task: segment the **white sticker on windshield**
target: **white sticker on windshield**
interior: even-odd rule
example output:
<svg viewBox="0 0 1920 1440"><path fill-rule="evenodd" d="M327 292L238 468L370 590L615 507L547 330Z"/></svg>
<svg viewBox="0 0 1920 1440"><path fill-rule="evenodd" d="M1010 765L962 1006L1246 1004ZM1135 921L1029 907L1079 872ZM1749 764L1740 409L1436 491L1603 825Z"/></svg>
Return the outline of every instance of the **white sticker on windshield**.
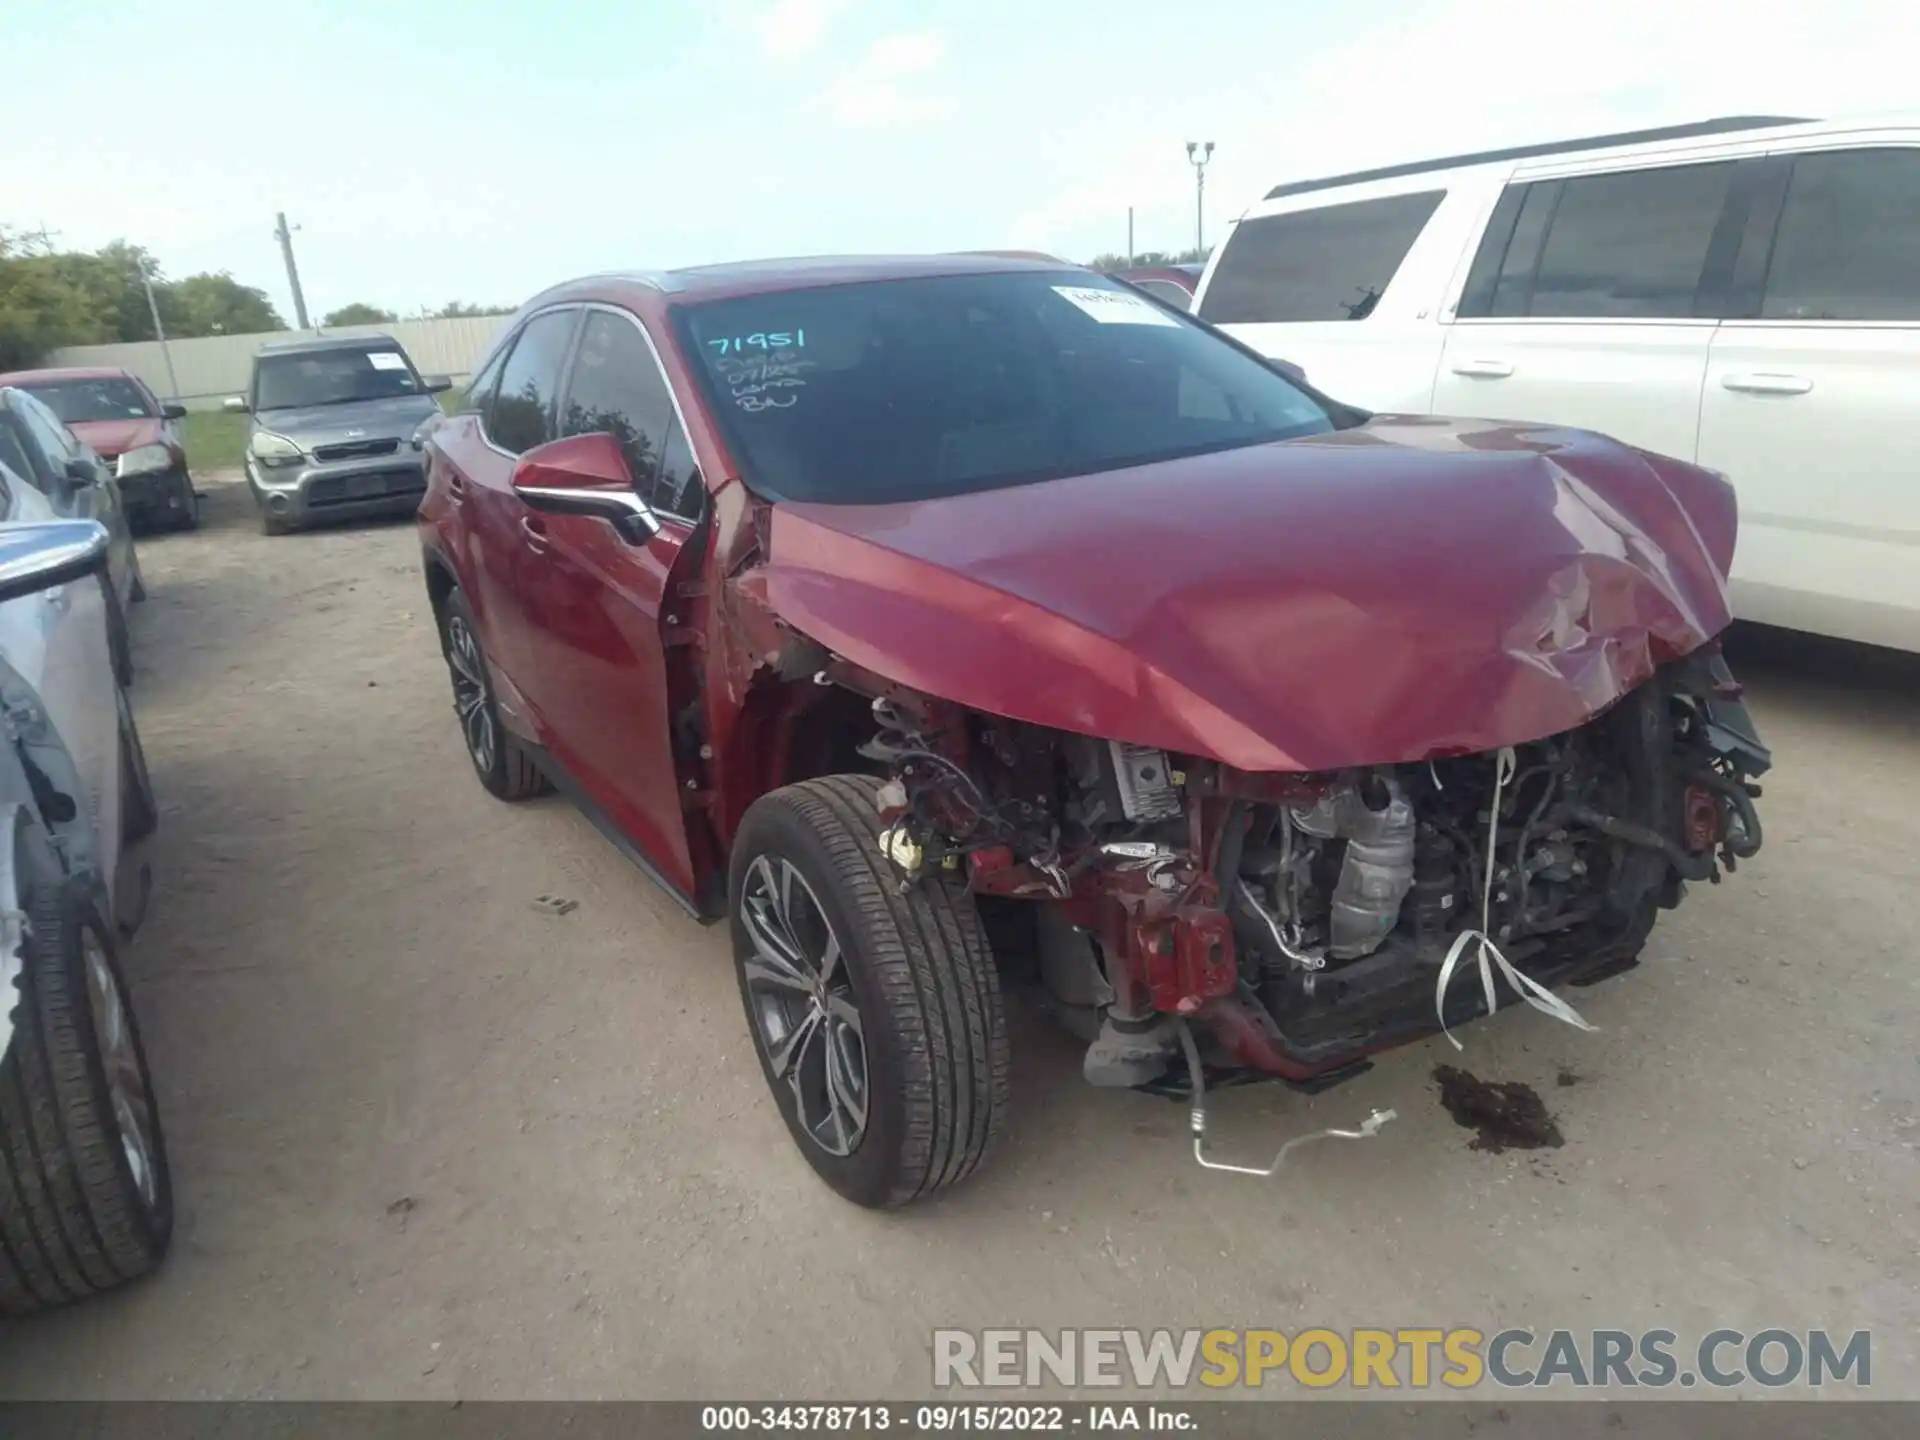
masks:
<svg viewBox="0 0 1920 1440"><path fill-rule="evenodd" d="M1178 322L1143 297L1128 292L1095 287L1053 286L1054 291L1076 307L1102 324L1124 324L1178 327Z"/></svg>
<svg viewBox="0 0 1920 1440"><path fill-rule="evenodd" d="M399 352L366 352L369 363L374 368L380 370L404 370L407 366L404 358Z"/></svg>

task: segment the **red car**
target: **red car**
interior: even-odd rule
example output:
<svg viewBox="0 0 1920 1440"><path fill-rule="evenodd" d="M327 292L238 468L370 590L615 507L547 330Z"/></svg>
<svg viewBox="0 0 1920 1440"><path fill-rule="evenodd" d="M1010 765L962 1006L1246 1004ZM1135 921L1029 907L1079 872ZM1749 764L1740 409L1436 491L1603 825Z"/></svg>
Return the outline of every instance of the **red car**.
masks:
<svg viewBox="0 0 1920 1440"><path fill-rule="evenodd" d="M1205 267L1194 262L1174 265L1141 266L1110 272L1114 276L1180 309L1189 309Z"/></svg>
<svg viewBox="0 0 1920 1440"><path fill-rule="evenodd" d="M1714 473L1578 431L1360 413L1291 380L1251 351L1101 275L1047 261L977 256L770 262L577 280L540 294L502 331L459 411L425 429L424 572L473 768L503 800L559 786L695 917L729 923L747 1019L775 1100L809 1162L862 1205L898 1205L971 1173L1009 1106L1002 985L1027 984L1087 1038L1087 1079L1201 1098L1207 1083L1266 1075L1317 1088L1365 1069L1367 1055L1521 999L1579 1020L1550 988L1631 968L1659 909L1760 847L1751 779L1769 764L1718 651L1736 523L1732 488Z"/></svg>
<svg viewBox="0 0 1920 1440"><path fill-rule="evenodd" d="M111 468L131 520L149 527L191 529L198 525L197 501L176 423L188 413L182 405L161 402L141 378L121 368L71 367L16 372L0 376L0 387L18 387L44 403Z"/></svg>

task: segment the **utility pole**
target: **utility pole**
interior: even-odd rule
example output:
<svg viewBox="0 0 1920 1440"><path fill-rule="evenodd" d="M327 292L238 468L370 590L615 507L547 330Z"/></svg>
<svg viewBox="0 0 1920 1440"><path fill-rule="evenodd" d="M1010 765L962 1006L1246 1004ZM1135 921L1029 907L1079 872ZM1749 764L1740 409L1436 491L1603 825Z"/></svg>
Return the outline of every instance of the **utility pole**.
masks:
<svg viewBox="0 0 1920 1440"><path fill-rule="evenodd" d="M1127 257L1129 269L1133 266L1135 253L1134 234L1134 207L1128 206L1127 233Z"/></svg>
<svg viewBox="0 0 1920 1440"><path fill-rule="evenodd" d="M1187 155L1196 173L1196 251L1204 251L1204 172L1215 146L1212 141L1200 142L1188 141L1186 146Z"/></svg>
<svg viewBox="0 0 1920 1440"><path fill-rule="evenodd" d="M152 319L168 373L170 385L170 398L177 402L181 396L176 373L162 322L155 292L151 280L143 266L140 271L141 279L149 306Z"/></svg>
<svg viewBox="0 0 1920 1440"><path fill-rule="evenodd" d="M278 212L275 234L282 250L289 284L295 309L298 329L309 330L309 322L291 242L291 233L284 212Z"/></svg>

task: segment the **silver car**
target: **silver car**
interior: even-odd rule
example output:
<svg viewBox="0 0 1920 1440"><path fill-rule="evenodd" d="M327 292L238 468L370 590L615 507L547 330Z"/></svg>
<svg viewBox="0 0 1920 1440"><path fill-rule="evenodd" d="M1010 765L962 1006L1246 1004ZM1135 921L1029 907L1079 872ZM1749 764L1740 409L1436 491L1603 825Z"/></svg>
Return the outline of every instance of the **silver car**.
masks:
<svg viewBox="0 0 1920 1440"><path fill-rule="evenodd" d="M421 376L399 343L387 336L319 337L265 344L256 354L249 395L228 398L223 408L251 414L245 464L266 534L279 534L324 520L414 513L425 490L424 456L413 440L421 425L441 413L433 396L451 387L448 376Z"/></svg>
<svg viewBox="0 0 1920 1440"><path fill-rule="evenodd" d="M157 814L131 712L110 671L104 584L109 537L99 522L49 518L0 523L0 873L0 1157L0 1314L28 1314L112 1289L157 1267L168 1246L174 1221L170 1175L151 1079L115 944L144 907L146 868L123 863L123 847L153 831Z"/></svg>

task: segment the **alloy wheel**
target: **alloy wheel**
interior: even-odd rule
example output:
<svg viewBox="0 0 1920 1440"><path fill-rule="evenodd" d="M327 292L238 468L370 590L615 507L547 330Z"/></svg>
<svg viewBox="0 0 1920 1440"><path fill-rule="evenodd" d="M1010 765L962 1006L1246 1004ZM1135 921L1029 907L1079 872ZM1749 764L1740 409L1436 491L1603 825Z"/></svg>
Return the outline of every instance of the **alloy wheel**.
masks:
<svg viewBox="0 0 1920 1440"><path fill-rule="evenodd" d="M868 1071L861 1019L844 950L815 893L795 867L779 856L762 855L751 862L740 897L740 916L754 953L741 962L757 1036L775 1078L791 1090L801 1129L828 1154L845 1157L858 1146L866 1130L868 1114Z"/></svg>
<svg viewBox="0 0 1920 1440"><path fill-rule="evenodd" d="M462 616L453 615L447 621L448 655L456 712L460 719L472 760L483 774L493 769L498 744L492 710L488 704L483 659L477 641Z"/></svg>
<svg viewBox="0 0 1920 1440"><path fill-rule="evenodd" d="M153 1118L154 1108L146 1074L134 1038L131 1018L125 996L102 943L90 930L82 930L81 941L89 1007L116 1128L128 1168L143 1203L150 1210L158 1205L158 1176Z"/></svg>

